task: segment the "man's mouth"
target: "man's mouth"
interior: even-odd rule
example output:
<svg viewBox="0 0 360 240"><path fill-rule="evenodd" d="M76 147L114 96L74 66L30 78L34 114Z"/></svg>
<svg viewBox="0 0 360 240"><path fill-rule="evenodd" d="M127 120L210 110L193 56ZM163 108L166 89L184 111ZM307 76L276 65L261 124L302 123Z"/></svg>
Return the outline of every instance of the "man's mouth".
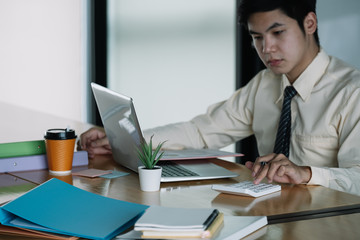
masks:
<svg viewBox="0 0 360 240"><path fill-rule="evenodd" d="M272 67L276 67L280 65L282 63L282 59L271 59L267 61L268 65Z"/></svg>

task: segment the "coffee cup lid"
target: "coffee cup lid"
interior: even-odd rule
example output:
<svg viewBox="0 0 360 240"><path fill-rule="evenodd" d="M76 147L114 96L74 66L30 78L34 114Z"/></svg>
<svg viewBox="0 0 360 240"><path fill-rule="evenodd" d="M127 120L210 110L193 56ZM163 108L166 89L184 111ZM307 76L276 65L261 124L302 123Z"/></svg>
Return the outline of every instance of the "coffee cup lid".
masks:
<svg viewBox="0 0 360 240"><path fill-rule="evenodd" d="M63 129L58 128L56 129L48 129L45 134L44 137L45 139L54 140L60 140L73 139L77 137L74 130L72 129L67 129L69 128Z"/></svg>

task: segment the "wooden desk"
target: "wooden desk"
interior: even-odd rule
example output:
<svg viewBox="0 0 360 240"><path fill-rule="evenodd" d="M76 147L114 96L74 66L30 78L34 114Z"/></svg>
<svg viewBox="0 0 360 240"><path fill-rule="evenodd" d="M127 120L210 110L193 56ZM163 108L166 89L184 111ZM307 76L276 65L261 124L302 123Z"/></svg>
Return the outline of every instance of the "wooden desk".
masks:
<svg viewBox="0 0 360 240"><path fill-rule="evenodd" d="M20 179L14 176L12 176L8 174L0 174L0 204L11 200L20 196L26 192L38 185L24 180Z"/></svg>
<svg viewBox="0 0 360 240"><path fill-rule="evenodd" d="M292 222L269 225L264 228L253 234L249 235L249 239L254 239L254 237L258 236L257 240L301 240L305 239L309 240L328 239L359 239L360 233L360 228L358 227L360 220L360 216L359 212L354 214L344 215L321 218L316 219L304 220Z"/></svg>
<svg viewBox="0 0 360 240"><path fill-rule="evenodd" d="M319 186L292 185L288 184L282 185L282 190L281 192L259 198L252 198L219 193L211 189L212 184L227 183L234 183L240 181L251 179L250 171L242 165L217 159L211 160L215 163L235 172L239 173L239 177L230 179L195 181L168 183L162 183L160 192L144 192L140 191L138 176L137 174L118 165L113 161L111 156L101 156L90 160L89 167L100 169L115 169L121 171L129 172L129 175L115 179L91 178L73 176L57 177L80 188L88 191L112 198L148 205L158 205L170 207L213 207L218 209L228 215L263 215L268 216L269 224L305 219L309 219L358 212L360 212L360 196L353 195L346 193ZM35 184L39 184L51 178L47 170L11 173L12 176L29 181ZM87 167L78 167L73 169L74 172Z"/></svg>

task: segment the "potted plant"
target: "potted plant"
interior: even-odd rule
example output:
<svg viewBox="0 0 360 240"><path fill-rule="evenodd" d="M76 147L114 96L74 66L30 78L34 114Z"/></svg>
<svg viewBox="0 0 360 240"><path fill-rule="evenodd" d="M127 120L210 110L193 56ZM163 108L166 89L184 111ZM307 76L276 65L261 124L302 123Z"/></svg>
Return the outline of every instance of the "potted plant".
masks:
<svg viewBox="0 0 360 240"><path fill-rule="evenodd" d="M159 143L153 151L153 145L152 141L153 137L152 135L148 144L144 139L141 143L137 151L138 156L143 165L138 167L138 171L140 183L141 190L146 191L158 191L160 187L160 184L162 168L156 165L161 158L164 152L160 152L161 148L165 142Z"/></svg>

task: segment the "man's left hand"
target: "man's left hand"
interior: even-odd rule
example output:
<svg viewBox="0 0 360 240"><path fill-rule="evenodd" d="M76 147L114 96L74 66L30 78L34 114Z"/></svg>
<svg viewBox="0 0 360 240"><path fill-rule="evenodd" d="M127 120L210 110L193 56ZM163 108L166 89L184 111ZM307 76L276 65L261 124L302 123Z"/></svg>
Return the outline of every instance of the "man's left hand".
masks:
<svg viewBox="0 0 360 240"><path fill-rule="evenodd" d="M245 165L248 169L252 170L252 175L254 178L254 183L257 184L261 182L265 177L267 178L269 183L275 182L282 183L305 184L309 182L311 178L311 171L310 167L306 166L299 166L290 161L285 155L272 153L264 156L258 157L255 162L246 161Z"/></svg>

